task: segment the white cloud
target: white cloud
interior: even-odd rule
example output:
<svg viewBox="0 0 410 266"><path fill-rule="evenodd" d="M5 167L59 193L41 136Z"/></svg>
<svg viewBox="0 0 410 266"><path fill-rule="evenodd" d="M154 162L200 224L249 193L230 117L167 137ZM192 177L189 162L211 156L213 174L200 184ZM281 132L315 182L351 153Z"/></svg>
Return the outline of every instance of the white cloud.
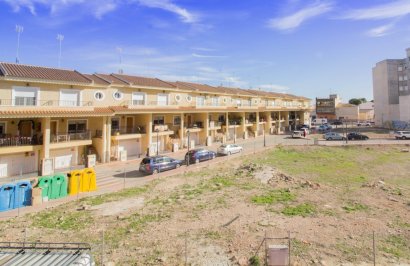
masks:
<svg viewBox="0 0 410 266"><path fill-rule="evenodd" d="M225 58L228 56L218 55L205 55L196 53L192 53L193 58L194 57L201 58Z"/></svg>
<svg viewBox="0 0 410 266"><path fill-rule="evenodd" d="M308 20L331 11L333 9L333 5L329 2L320 3L322 2L318 2L314 4L304 8L290 15L278 18L270 19L268 22L268 26L274 29L281 30L289 30L294 29L300 26L304 22Z"/></svg>
<svg viewBox="0 0 410 266"><path fill-rule="evenodd" d="M390 23L390 24L383 25L372 29L366 32L366 35L370 37L380 37L385 36L391 33L391 29L394 27L394 23Z"/></svg>
<svg viewBox="0 0 410 266"><path fill-rule="evenodd" d="M136 0L139 4L147 7L156 8L162 9L176 14L181 18L183 22L188 23L194 23L198 21L199 19L197 15L191 12L186 9L179 6L175 4L170 0Z"/></svg>
<svg viewBox="0 0 410 266"><path fill-rule="evenodd" d="M263 84L257 87L267 91L281 92L288 91L290 88L286 86L274 84Z"/></svg>
<svg viewBox="0 0 410 266"><path fill-rule="evenodd" d="M342 15L341 19L362 20L375 20L382 19L395 18L403 16L410 14L410 0L399 0L393 2L368 8L358 9L349 11Z"/></svg>

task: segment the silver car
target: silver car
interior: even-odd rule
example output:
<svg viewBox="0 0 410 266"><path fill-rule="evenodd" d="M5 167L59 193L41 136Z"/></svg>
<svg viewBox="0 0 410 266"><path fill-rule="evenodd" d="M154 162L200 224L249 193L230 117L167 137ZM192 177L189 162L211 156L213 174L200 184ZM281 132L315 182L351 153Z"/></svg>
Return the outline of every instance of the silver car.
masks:
<svg viewBox="0 0 410 266"><path fill-rule="evenodd" d="M394 135L396 139L410 139L410 131L396 131Z"/></svg>
<svg viewBox="0 0 410 266"><path fill-rule="evenodd" d="M346 138L338 133L334 132L327 132L327 133L323 135L324 139L329 140L345 140Z"/></svg>
<svg viewBox="0 0 410 266"><path fill-rule="evenodd" d="M243 148L241 146L234 144L223 144L217 149L217 153L223 155L230 155L235 153L239 153L243 151Z"/></svg>

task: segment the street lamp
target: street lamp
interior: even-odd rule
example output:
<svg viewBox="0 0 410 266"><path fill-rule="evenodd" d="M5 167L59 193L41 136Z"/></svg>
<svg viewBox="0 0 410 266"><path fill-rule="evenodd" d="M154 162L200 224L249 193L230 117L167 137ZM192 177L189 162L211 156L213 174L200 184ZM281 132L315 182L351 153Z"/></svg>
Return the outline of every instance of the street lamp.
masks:
<svg viewBox="0 0 410 266"><path fill-rule="evenodd" d="M159 154L159 131L158 127L155 131L157 134L156 149L157 149L156 152L157 157Z"/></svg>
<svg viewBox="0 0 410 266"><path fill-rule="evenodd" d="M190 156L189 152L190 150L190 131L188 130L186 131L187 135L188 145L187 160L187 166L189 166Z"/></svg>

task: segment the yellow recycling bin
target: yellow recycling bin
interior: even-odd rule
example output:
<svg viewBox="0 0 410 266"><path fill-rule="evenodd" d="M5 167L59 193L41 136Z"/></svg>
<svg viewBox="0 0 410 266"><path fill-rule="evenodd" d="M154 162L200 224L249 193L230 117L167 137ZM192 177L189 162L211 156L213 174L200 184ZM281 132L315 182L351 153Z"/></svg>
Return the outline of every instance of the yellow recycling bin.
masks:
<svg viewBox="0 0 410 266"><path fill-rule="evenodd" d="M83 171L80 192L85 192L96 191L97 189L96 178L96 174L94 169L92 168L85 168Z"/></svg>
<svg viewBox="0 0 410 266"><path fill-rule="evenodd" d="M70 195L74 195L78 194L81 190L82 186L83 172L83 170L72 170L74 171L70 171L67 175L69 179L68 188L68 194Z"/></svg>

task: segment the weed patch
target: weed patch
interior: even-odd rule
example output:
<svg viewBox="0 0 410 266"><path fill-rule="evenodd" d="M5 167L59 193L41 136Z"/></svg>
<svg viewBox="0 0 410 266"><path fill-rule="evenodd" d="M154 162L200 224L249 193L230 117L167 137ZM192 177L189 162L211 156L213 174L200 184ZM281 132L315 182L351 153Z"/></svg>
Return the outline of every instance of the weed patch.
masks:
<svg viewBox="0 0 410 266"><path fill-rule="evenodd" d="M349 203L342 207L346 212L351 213L349 212L361 211L365 211L369 209L370 208L366 205L355 202L349 202Z"/></svg>
<svg viewBox="0 0 410 266"><path fill-rule="evenodd" d="M296 196L289 191L285 189L280 189L282 190L273 190L269 192L266 194L252 197L251 200L253 203L258 204L264 205L265 204L271 204L280 202L281 203L287 202L295 200Z"/></svg>
<svg viewBox="0 0 410 266"><path fill-rule="evenodd" d="M391 235L385 240L381 249L382 250L387 253L392 255L397 258L401 258L410 259L410 245L409 241L405 237L397 235Z"/></svg>
<svg viewBox="0 0 410 266"><path fill-rule="evenodd" d="M305 217L310 216L316 213L316 208L313 204L309 203L305 203L295 206L288 206L283 209L281 213L287 216L300 216Z"/></svg>
<svg viewBox="0 0 410 266"><path fill-rule="evenodd" d="M87 227L94 222L93 218L88 211L78 211L66 213L66 214L60 211L54 210L50 211L41 212L33 216L33 226L45 228L67 230L76 230L83 229Z"/></svg>

